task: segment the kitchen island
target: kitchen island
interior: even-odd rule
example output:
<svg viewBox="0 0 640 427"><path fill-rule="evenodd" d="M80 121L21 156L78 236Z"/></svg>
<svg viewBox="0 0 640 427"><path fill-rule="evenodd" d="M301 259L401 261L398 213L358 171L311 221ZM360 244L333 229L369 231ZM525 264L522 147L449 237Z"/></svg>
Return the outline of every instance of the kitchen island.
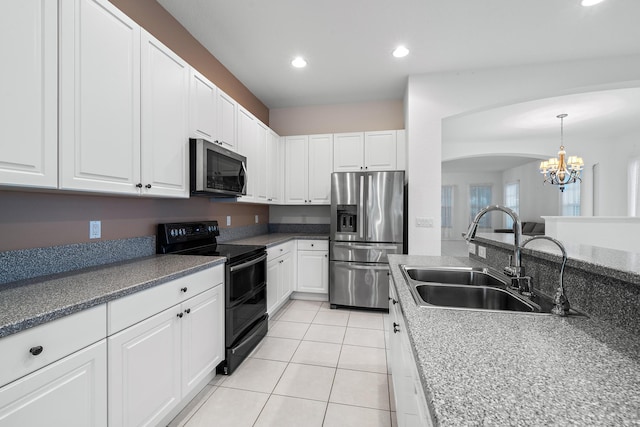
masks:
<svg viewBox="0 0 640 427"><path fill-rule="evenodd" d="M427 403L435 425L448 426L473 425L599 425L640 425L640 343L636 335L593 318L577 317L562 318L550 315L471 311L417 306L400 271L400 265L423 266L483 266L479 262L465 258L393 255L389 259L391 273Z"/></svg>

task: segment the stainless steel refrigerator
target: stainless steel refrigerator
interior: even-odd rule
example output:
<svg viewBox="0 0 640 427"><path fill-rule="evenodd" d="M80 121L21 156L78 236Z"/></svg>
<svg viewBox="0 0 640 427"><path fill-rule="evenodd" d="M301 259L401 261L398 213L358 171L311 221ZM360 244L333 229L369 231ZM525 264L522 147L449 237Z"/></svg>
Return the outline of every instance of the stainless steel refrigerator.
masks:
<svg viewBox="0 0 640 427"><path fill-rule="evenodd" d="M332 172L331 182L330 274L329 279L329 300L332 308L339 306L348 306L368 308L388 309L389 282L387 254L404 254L404 171L389 171L387 172Z"/></svg>

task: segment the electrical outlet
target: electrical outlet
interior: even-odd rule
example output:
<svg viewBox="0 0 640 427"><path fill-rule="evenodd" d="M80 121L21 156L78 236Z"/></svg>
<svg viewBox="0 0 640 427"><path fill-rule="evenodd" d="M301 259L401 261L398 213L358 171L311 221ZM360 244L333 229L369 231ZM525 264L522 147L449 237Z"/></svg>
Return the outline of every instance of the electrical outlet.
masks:
<svg viewBox="0 0 640 427"><path fill-rule="evenodd" d="M226 224L227 226L231 226L231 216L227 216L226 219Z"/></svg>
<svg viewBox="0 0 640 427"><path fill-rule="evenodd" d="M92 239L96 239L101 238L101 221L90 221L89 228L89 238Z"/></svg>
<svg viewBox="0 0 640 427"><path fill-rule="evenodd" d="M473 254L475 255L476 251L476 244L472 243L469 243L468 246L468 253Z"/></svg>
<svg viewBox="0 0 640 427"><path fill-rule="evenodd" d="M431 228L435 227L434 226L434 219L430 217L416 217L416 227Z"/></svg>
<svg viewBox="0 0 640 427"><path fill-rule="evenodd" d="M478 250L477 252L478 256L484 259L486 259L486 247L480 246L478 246Z"/></svg>
<svg viewBox="0 0 640 427"><path fill-rule="evenodd" d="M255 215L255 222L256 224L259 223L259 216L257 215Z"/></svg>

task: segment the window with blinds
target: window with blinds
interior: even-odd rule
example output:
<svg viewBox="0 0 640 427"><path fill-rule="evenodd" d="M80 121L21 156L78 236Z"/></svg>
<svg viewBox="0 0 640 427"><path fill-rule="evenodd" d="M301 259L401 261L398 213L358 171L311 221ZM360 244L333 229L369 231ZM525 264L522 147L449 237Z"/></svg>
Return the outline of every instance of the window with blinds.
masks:
<svg viewBox="0 0 640 427"><path fill-rule="evenodd" d="M519 181L507 183L504 188L504 206L509 208L519 214ZM508 215L502 215L505 219L505 228L513 228L513 222L512 218Z"/></svg>
<svg viewBox="0 0 640 427"><path fill-rule="evenodd" d="M485 184L470 184L469 199L470 213L469 222L470 224L478 212L492 203L492 186ZM491 228L490 215L484 215L480 220L479 227L484 228Z"/></svg>

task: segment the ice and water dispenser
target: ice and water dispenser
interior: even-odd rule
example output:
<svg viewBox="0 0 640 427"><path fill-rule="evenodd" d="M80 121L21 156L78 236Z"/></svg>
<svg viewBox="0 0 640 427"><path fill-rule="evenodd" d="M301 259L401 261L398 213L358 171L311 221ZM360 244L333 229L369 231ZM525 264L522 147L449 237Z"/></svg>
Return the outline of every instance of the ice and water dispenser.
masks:
<svg viewBox="0 0 640 427"><path fill-rule="evenodd" d="M337 205L336 213L337 217L337 232L357 232L357 205Z"/></svg>

